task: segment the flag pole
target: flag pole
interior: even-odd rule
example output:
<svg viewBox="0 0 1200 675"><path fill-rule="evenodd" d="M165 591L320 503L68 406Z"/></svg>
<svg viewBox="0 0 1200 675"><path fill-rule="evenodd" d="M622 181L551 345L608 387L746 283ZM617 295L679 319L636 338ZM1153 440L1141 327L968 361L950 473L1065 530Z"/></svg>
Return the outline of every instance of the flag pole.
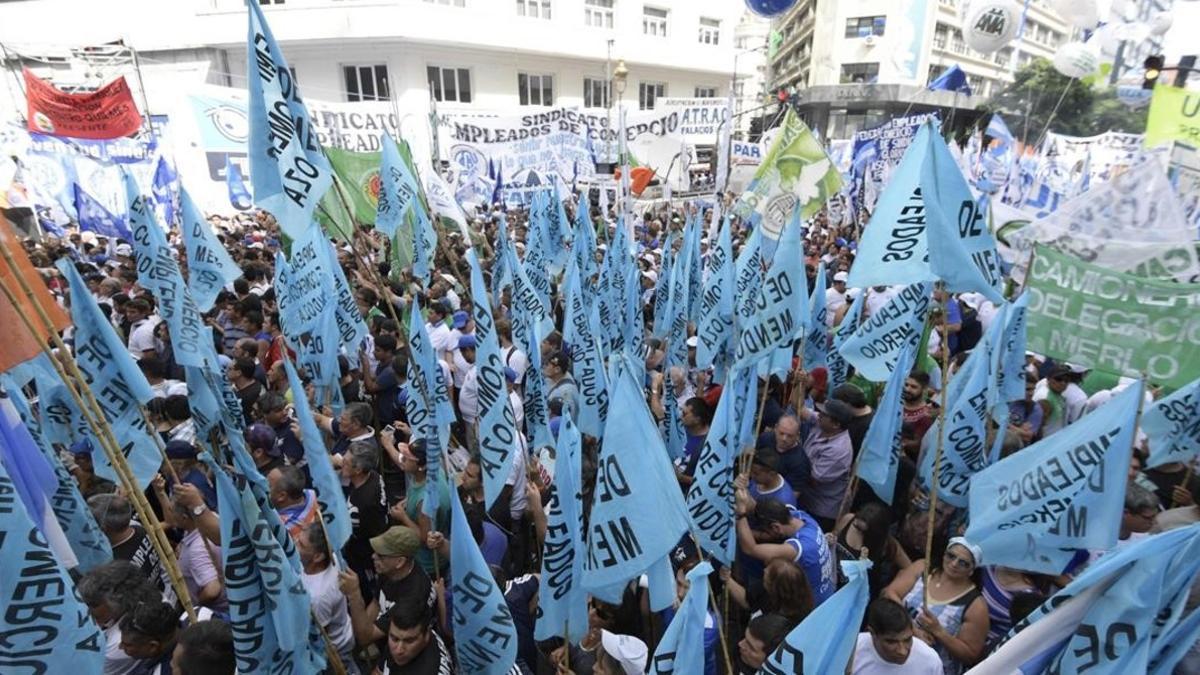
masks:
<svg viewBox="0 0 1200 675"><path fill-rule="evenodd" d="M0 246L0 253L48 331L55 346L64 357L61 362L44 342L41 347L84 417L130 498L132 505L145 526L153 547L167 571L170 582L192 622L197 616L172 549L166 540L161 524L146 500L143 492L128 466L109 425L100 410L74 360L46 313L17 267L10 251ZM16 294L5 281L0 281L0 291L14 307L18 305ZM16 312L27 330L34 336L39 335L27 313ZM71 366L81 390L88 394L86 406L84 398L64 369L64 363Z"/></svg>
<svg viewBox="0 0 1200 675"><path fill-rule="evenodd" d="M945 431L944 427L946 418L949 353L948 337L946 321L947 293L943 286L940 304L942 312L941 334L942 338L940 347L942 352L940 399L938 418L938 435L930 488L929 516L926 536L925 557L925 567L922 574L923 588L923 606L927 609L929 605L930 595L929 576L931 563L938 498L938 482L944 449Z"/></svg>

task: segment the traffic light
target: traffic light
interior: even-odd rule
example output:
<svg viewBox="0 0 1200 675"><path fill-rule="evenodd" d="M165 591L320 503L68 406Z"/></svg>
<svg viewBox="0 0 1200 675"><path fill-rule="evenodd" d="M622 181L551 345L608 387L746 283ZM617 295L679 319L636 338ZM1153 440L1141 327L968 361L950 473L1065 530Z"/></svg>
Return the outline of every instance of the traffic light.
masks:
<svg viewBox="0 0 1200 675"><path fill-rule="evenodd" d="M1142 88L1149 90L1154 89L1165 63L1165 58L1161 55L1151 55L1146 58L1143 65L1145 70Z"/></svg>
<svg viewBox="0 0 1200 675"><path fill-rule="evenodd" d="M1173 84L1176 88L1184 88L1190 72L1195 69L1196 55L1185 55L1180 60Z"/></svg>

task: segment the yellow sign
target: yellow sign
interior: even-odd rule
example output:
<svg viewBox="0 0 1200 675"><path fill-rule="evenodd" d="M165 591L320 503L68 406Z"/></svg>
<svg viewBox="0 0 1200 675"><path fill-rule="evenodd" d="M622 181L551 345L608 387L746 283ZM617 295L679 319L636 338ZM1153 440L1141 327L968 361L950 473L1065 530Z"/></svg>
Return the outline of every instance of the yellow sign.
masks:
<svg viewBox="0 0 1200 675"><path fill-rule="evenodd" d="M1144 144L1145 148L1152 148L1178 140L1200 148L1200 92L1159 84L1154 90L1148 117Z"/></svg>

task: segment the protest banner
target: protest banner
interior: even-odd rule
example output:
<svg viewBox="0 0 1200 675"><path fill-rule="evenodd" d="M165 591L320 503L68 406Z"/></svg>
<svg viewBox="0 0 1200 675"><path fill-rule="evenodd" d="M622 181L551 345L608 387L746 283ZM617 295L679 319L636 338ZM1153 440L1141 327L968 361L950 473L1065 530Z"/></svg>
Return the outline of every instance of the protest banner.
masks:
<svg viewBox="0 0 1200 675"><path fill-rule="evenodd" d="M658 113L678 112L680 116L678 134L684 142L693 145L712 145L716 142L719 127L732 117L732 112L725 98L678 98L664 97L655 100L654 109Z"/></svg>
<svg viewBox="0 0 1200 675"><path fill-rule="evenodd" d="M1196 146L1200 146L1200 95L1193 91L1160 83L1154 88L1147 120L1144 144L1146 148L1153 148L1177 140Z"/></svg>
<svg viewBox="0 0 1200 675"><path fill-rule="evenodd" d="M1030 297L1027 312L1027 349L1058 359L1119 375L1136 376L1143 372L1153 381L1177 389L1200 375L1200 286L1145 279L1103 268L1042 247L1037 247L1026 287Z"/></svg>
<svg viewBox="0 0 1200 675"><path fill-rule="evenodd" d="M516 660L518 637L512 614L473 536L459 499L451 498L452 519L450 532L451 558L451 578L450 589L454 599L452 611L453 630L458 666L465 672L487 675L501 675L508 672Z"/></svg>
<svg viewBox="0 0 1200 675"><path fill-rule="evenodd" d="M223 288L242 275L242 270L233 260L222 242L217 237L185 189L180 191L182 217L181 228L186 251L187 275L187 287L194 300L199 311L204 312L211 310L217 296Z"/></svg>
<svg viewBox="0 0 1200 675"><path fill-rule="evenodd" d="M604 371L604 356L599 350L598 310L594 306L589 309L585 299L585 283L573 259L566 274L566 312L563 331L564 342L570 349L573 376L577 382L579 393L578 427L581 432L595 438L602 437L608 410L609 400Z"/></svg>
<svg viewBox="0 0 1200 675"><path fill-rule="evenodd" d="M700 367L710 367L719 355L726 351L734 332L733 327L734 297L735 292L733 251L731 240L731 219L727 216L721 226L715 247L710 249L707 261L707 275L704 282L701 298L700 318L696 331L697 341L696 364Z"/></svg>
<svg viewBox="0 0 1200 675"><path fill-rule="evenodd" d="M842 357L864 377L873 382L887 381L905 345L915 349L921 338L925 318L930 306L931 283L926 282L907 286L892 298L880 309L871 314L865 322L859 323L852 336L845 338L838 350Z"/></svg>
<svg viewBox="0 0 1200 675"><path fill-rule="evenodd" d="M125 78L121 76L93 92L81 93L70 93L59 90L50 83L39 78L26 68L23 72L27 105L27 124L30 131L65 137L89 139L109 139L132 135L141 127L142 118L132 97L132 93Z"/></svg>
<svg viewBox="0 0 1200 675"><path fill-rule="evenodd" d="M53 324L53 330L62 330L71 324L71 320L64 311L54 300L46 286L40 283L30 283L33 299L22 293L16 293L11 301L7 296L0 296L0 325L6 326L5 348L0 351L0 371L5 371L18 364L39 356L49 337L50 327L43 328L36 336L27 331L17 315L36 316L35 303L45 309ZM0 245L9 252L16 266L15 270L8 265L0 265L0 281L6 288L13 289L20 288L15 278L19 276L32 282L39 279L40 275L34 268L7 220L0 217Z"/></svg>
<svg viewBox="0 0 1200 675"><path fill-rule="evenodd" d="M535 639L544 640L565 636L572 641L580 640L588 631L586 595L583 590L583 563L586 552L583 541L583 524L581 435L568 414L563 414L557 438L554 476L547 505L547 525L541 560L541 585L535 627Z"/></svg>
<svg viewBox="0 0 1200 675"><path fill-rule="evenodd" d="M734 364L740 366L755 362L774 348L784 347L790 348L793 340L805 333L811 319L809 314L807 284L803 261L803 252L800 220L801 204L794 203L791 219L782 232L776 253L755 296L753 314L739 326Z"/></svg>
<svg viewBox="0 0 1200 675"><path fill-rule="evenodd" d="M1149 439L1149 456L1146 460L1146 467L1154 467L1173 462L1187 462L1200 452L1200 378L1179 389L1172 394L1155 402L1145 409L1141 422L1141 430Z"/></svg>
<svg viewBox="0 0 1200 675"><path fill-rule="evenodd" d="M862 454L855 466L856 475L870 487L878 498L891 505L893 501L899 461L902 451L901 445L903 416L902 395L912 362L912 350L905 345L898 358L898 367L894 368L885 386L862 443Z"/></svg>

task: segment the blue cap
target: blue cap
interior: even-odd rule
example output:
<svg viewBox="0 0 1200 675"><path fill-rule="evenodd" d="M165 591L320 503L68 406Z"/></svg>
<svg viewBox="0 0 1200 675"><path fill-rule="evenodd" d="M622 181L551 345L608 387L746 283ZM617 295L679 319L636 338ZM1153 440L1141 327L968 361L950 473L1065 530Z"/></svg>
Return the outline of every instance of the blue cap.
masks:
<svg viewBox="0 0 1200 675"><path fill-rule="evenodd" d="M469 315L464 311L458 311L453 314L452 321L453 328L460 329L465 327L469 319Z"/></svg>
<svg viewBox="0 0 1200 675"><path fill-rule="evenodd" d="M847 243L846 239L840 237L836 239L835 240L835 244L840 247L846 246L848 244Z"/></svg>
<svg viewBox="0 0 1200 675"><path fill-rule="evenodd" d="M195 459L199 453L198 449L190 442L182 440L174 440L167 443L165 447L165 454L170 459Z"/></svg>
<svg viewBox="0 0 1200 675"><path fill-rule="evenodd" d="M560 415L560 417L554 417L549 420L548 426L551 433L555 438L557 438L561 424L562 419Z"/></svg>
<svg viewBox="0 0 1200 675"><path fill-rule="evenodd" d="M461 335L458 341L458 349L475 349L477 345L477 341L475 336L471 334Z"/></svg>
<svg viewBox="0 0 1200 675"><path fill-rule="evenodd" d="M504 371L506 380L510 383L516 383L518 379L518 374L513 368L509 367L505 367Z"/></svg>
<svg viewBox="0 0 1200 675"><path fill-rule="evenodd" d="M88 455L92 454L94 449L90 441L90 439L84 438L71 445L69 449L70 453L74 455Z"/></svg>

